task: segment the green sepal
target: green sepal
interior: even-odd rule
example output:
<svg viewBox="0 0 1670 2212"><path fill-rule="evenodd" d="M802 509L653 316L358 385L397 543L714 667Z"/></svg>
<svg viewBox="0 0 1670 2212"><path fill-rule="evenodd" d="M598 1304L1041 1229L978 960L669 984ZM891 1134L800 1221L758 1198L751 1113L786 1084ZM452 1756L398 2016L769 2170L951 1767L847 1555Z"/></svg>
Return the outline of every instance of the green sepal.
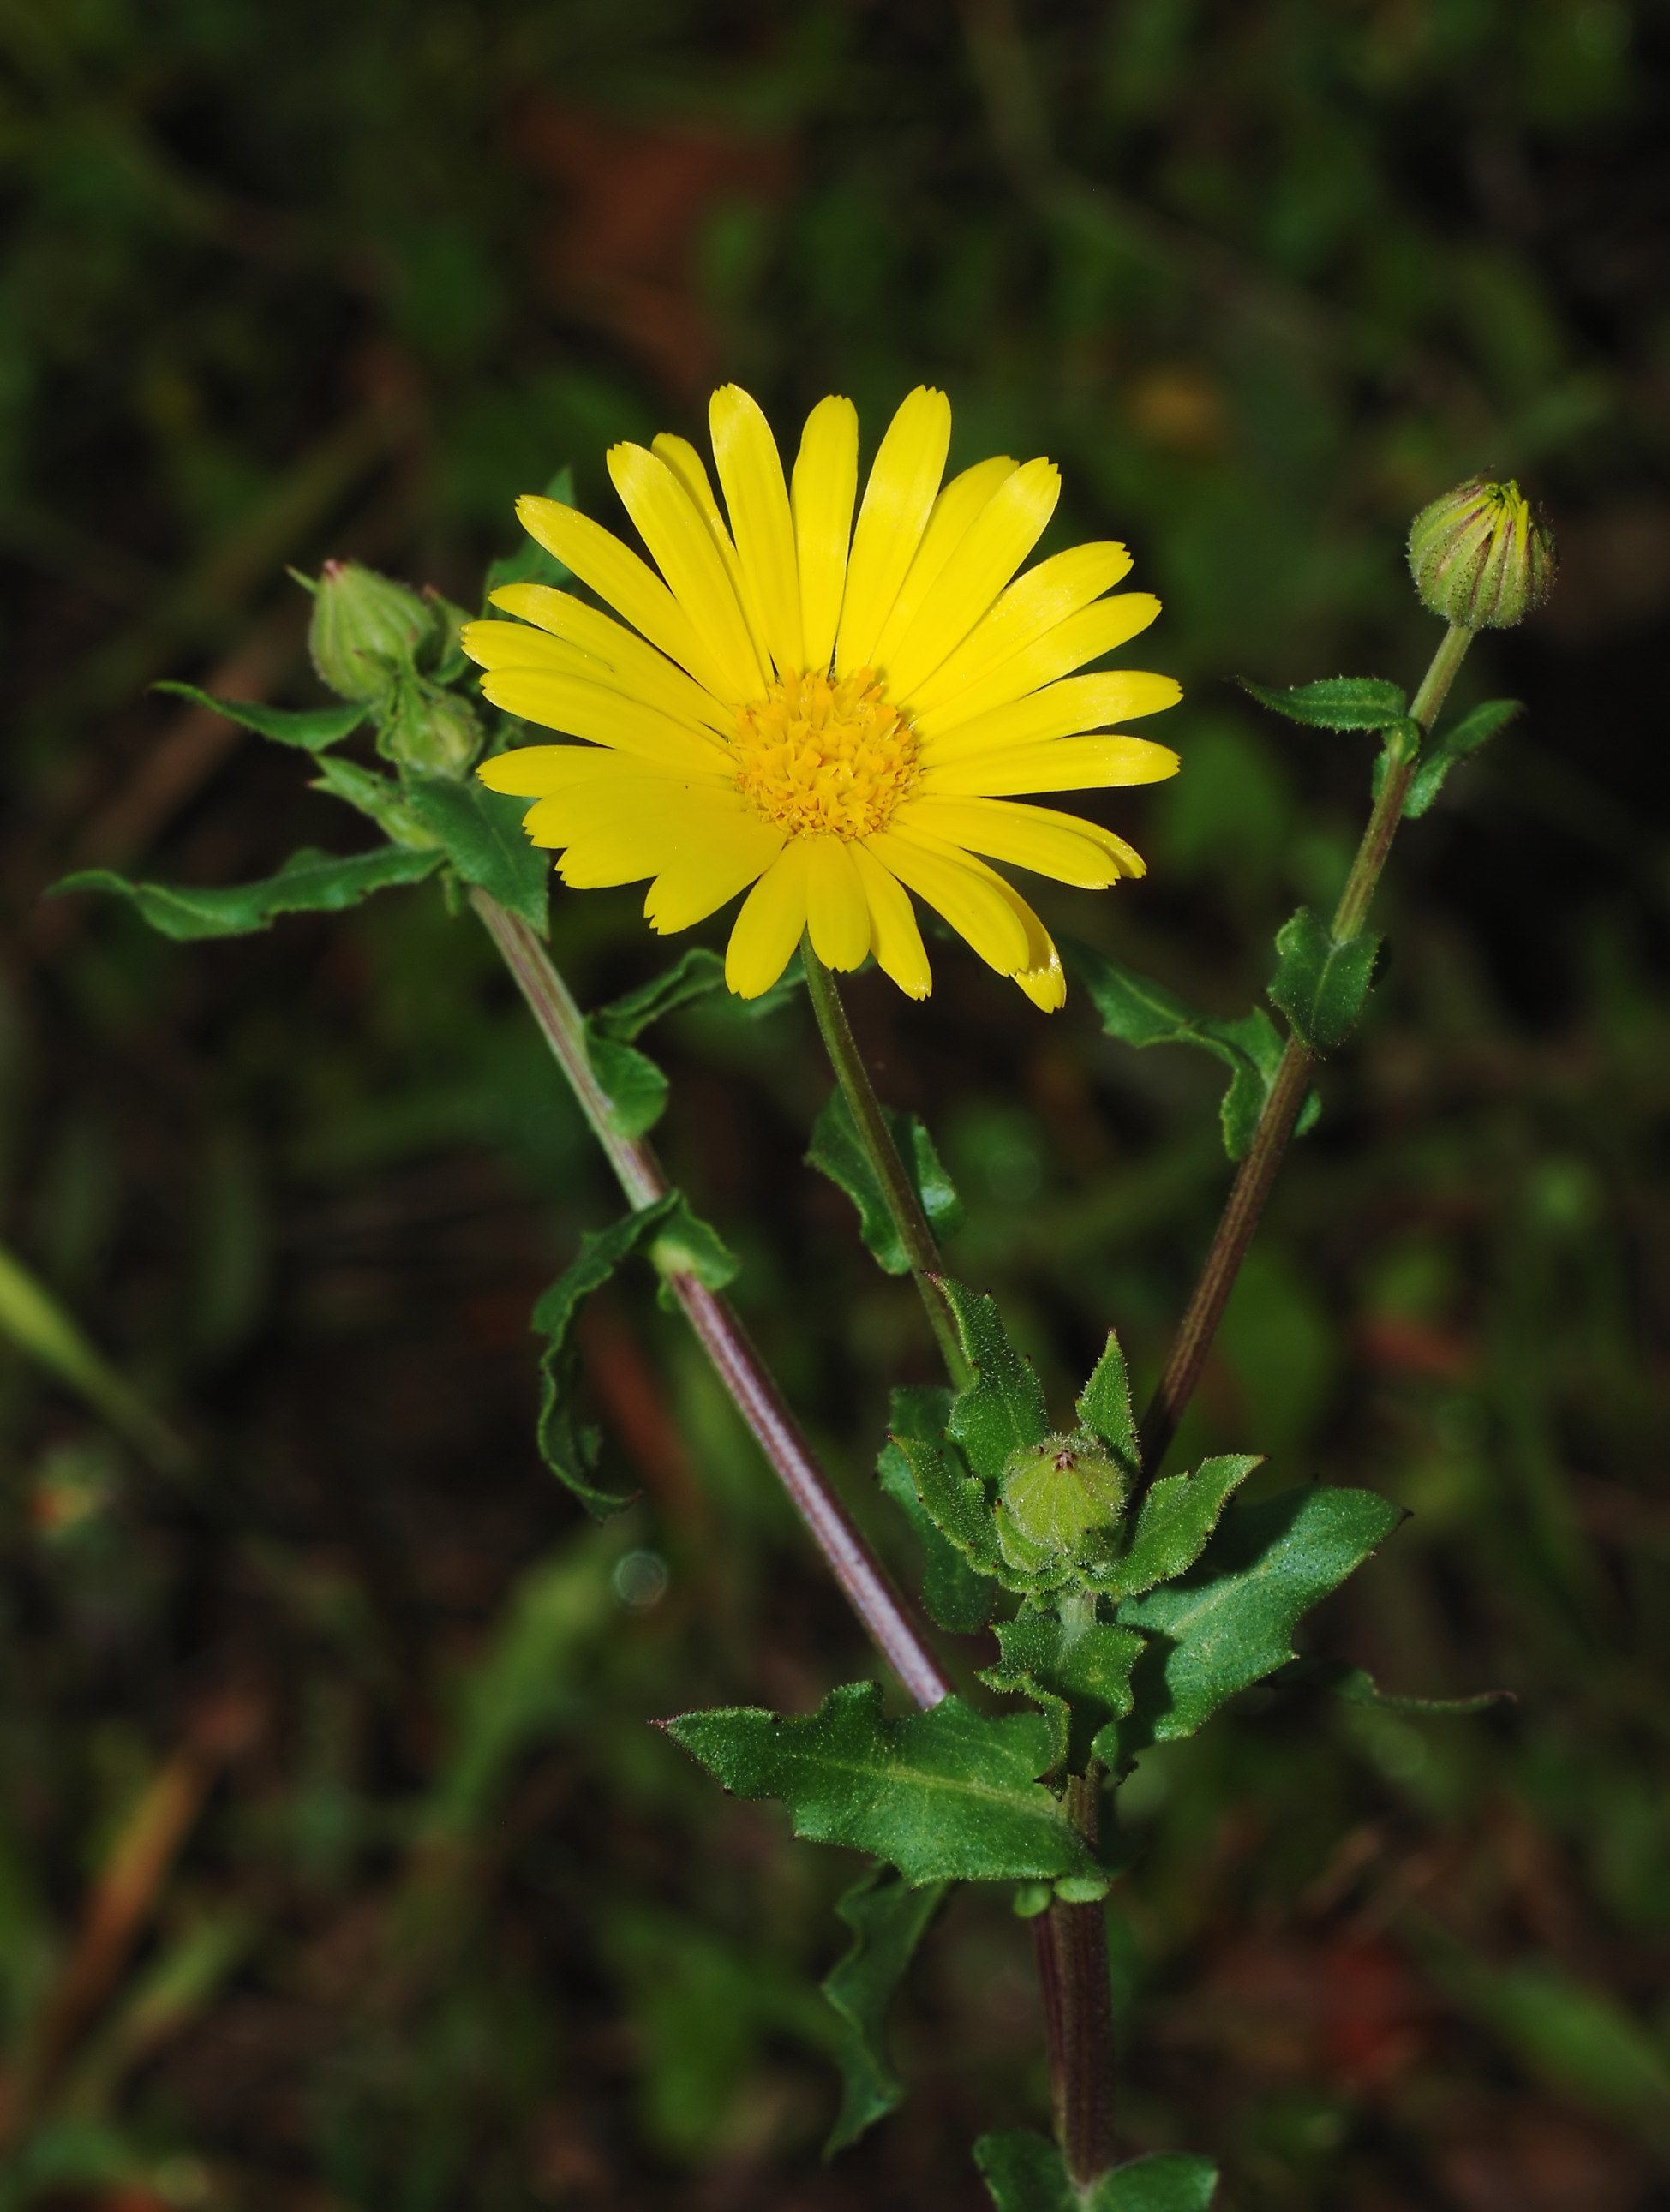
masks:
<svg viewBox="0 0 1670 2212"><path fill-rule="evenodd" d="M923 1556L922 1593L925 1607L937 1626L953 1633L976 1634L988 1621L997 1585L990 1577L978 1571L942 1530L922 1502L910 1458L893 1438L906 1435L935 1453L940 1450L951 1401L951 1392L938 1386L907 1385L894 1389L889 1403L889 1439L878 1458L876 1472L881 1489L903 1511L922 1546Z"/></svg>
<svg viewBox="0 0 1670 2212"><path fill-rule="evenodd" d="M843 2075L842 2104L824 2148L826 2158L849 2146L901 2102L905 2090L890 2060L887 2033L888 2014L893 1997L923 1937L947 1897L950 1884L939 1881L912 1888L891 1868L871 1868L837 1903L836 1912L853 1932L853 1943L822 1984L823 1994L843 2025L835 2053Z"/></svg>
<svg viewBox="0 0 1670 2212"><path fill-rule="evenodd" d="M1338 731L1379 732L1391 727L1407 718L1408 698L1401 688L1387 678L1342 677L1323 679L1291 689L1270 688L1242 677L1236 679L1243 690L1265 707L1301 724Z"/></svg>
<svg viewBox="0 0 1670 2212"><path fill-rule="evenodd" d="M1148 1635L1150 1645L1133 1671L1134 1711L1097 1738L1096 1754L1118 1772L1148 1743L1192 1735L1226 1700L1291 1662L1293 1632L1301 1618L1368 1558L1404 1516L1403 1510L1368 1490L1303 1486L1228 1512L1196 1562L1184 1576L1119 1604L1116 1620Z"/></svg>
<svg viewBox="0 0 1670 2212"><path fill-rule="evenodd" d="M1015 2130L983 2136L973 2146L973 2155L998 2212L1210 2212L1218 2179L1217 2168L1206 2158L1182 2153L1155 2153L1111 2170L1082 2191L1074 2183L1057 2145L1030 2131Z"/></svg>
<svg viewBox="0 0 1670 2212"><path fill-rule="evenodd" d="M1096 1582L1116 1598L1131 1597L1185 1572L1197 1560L1212 1534L1230 1494L1261 1462L1259 1455L1231 1455L1208 1459L1195 1471L1155 1481L1143 1498L1126 1549Z"/></svg>
<svg viewBox="0 0 1670 2212"><path fill-rule="evenodd" d="M491 608L492 592L506 585L529 582L555 586L571 580L571 572L528 533L524 533L522 543L513 554L496 560L488 566L484 581L484 611ZM565 465L546 483L543 495L565 506L576 505L572 468Z"/></svg>
<svg viewBox="0 0 1670 2212"><path fill-rule="evenodd" d="M1428 757L1422 762L1411 781L1403 808L1405 818L1418 818L1428 811L1435 799L1452 767L1474 752L1523 711L1522 702L1512 700L1483 702L1438 738Z"/></svg>
<svg viewBox="0 0 1670 2212"><path fill-rule="evenodd" d="M976 1374L974 1383L957 1394L947 1428L975 1474L985 1481L999 1481L1015 1450L1036 1444L1050 1430L1044 1394L1032 1365L1013 1351L995 1301L947 1278L943 1287L965 1352Z"/></svg>
<svg viewBox="0 0 1670 2212"><path fill-rule="evenodd" d="M653 1060L636 1048L632 1041L649 1024L678 1008L723 986L724 965L721 957L706 947L689 949L670 969L587 1017L584 1024L588 1056L594 1076L608 1100L612 1121L619 1133L632 1139L644 1134L661 1119L670 1090L665 1073Z"/></svg>
<svg viewBox="0 0 1670 2212"><path fill-rule="evenodd" d="M478 886L543 936L546 929L550 864L544 850L529 843L521 826L527 807L523 799L491 791L473 777L460 780L408 771L402 781L405 799L414 816L446 853L447 857L465 882Z"/></svg>
<svg viewBox="0 0 1670 2212"><path fill-rule="evenodd" d="M393 842L418 850L440 850L440 841L418 820L400 786L395 781L346 757L320 757L320 772L309 787L338 799L375 823Z"/></svg>
<svg viewBox="0 0 1670 2212"><path fill-rule="evenodd" d="M893 1221L883 1188L856 1127L844 1092L838 1087L830 1093L814 1126L806 1161L843 1189L857 1209L862 1241L884 1271L895 1276L910 1273L911 1264ZM924 1125L917 1115L883 1106L881 1111L906 1175L930 1229L941 1239L956 1231L963 1222L962 1206Z"/></svg>
<svg viewBox="0 0 1670 2212"><path fill-rule="evenodd" d="M1503 1690L1487 1691L1458 1698L1433 1698L1383 1692L1368 1670L1345 1662L1301 1658L1291 1662L1273 1678L1276 1686L1316 1687L1350 1705L1370 1707L1409 1717L1461 1717L1475 1716L1515 1699L1515 1692Z"/></svg>
<svg viewBox="0 0 1670 2212"><path fill-rule="evenodd" d="M315 911L342 912L378 890L418 882L433 874L444 859L440 850L414 850L391 845L359 855L332 856L308 847L293 854L274 877L246 884L204 888L132 882L107 869L91 869L73 873L50 887L50 896L81 891L106 891L128 898L151 927L177 942L238 936L265 930L280 915Z"/></svg>
<svg viewBox="0 0 1670 2212"><path fill-rule="evenodd" d="M865 1682L837 1687L811 1717L785 1718L759 1709L729 1709L686 1715L663 1723L669 1734L739 1796L777 1799L787 1805L796 1836L856 1848L889 1862L914 1886L954 1879L1003 1881L1098 1874L1099 1868L1057 1798L1037 1779L1053 1763L1052 1730L1040 1714L984 1717L953 1695L930 1710L890 1721L884 1717L879 1685Z"/></svg>
<svg viewBox="0 0 1670 2212"><path fill-rule="evenodd" d="M1107 1622L1070 1622L1028 1607L995 1628L1003 1656L1000 1664L983 1671L978 1679L997 1692L1027 1695L1042 1705L1057 1729L1057 1760L1076 1773L1086 1771L1095 1736L1109 1723L1123 1718L1132 1711L1131 1673L1145 1646L1145 1639L1131 1629Z"/></svg>
<svg viewBox="0 0 1670 2212"><path fill-rule="evenodd" d="M369 702L350 702L310 710L283 710L257 702L222 699L186 683L167 679L152 684L150 689L185 699L271 740L318 754L343 739L364 723L371 708Z"/></svg>
<svg viewBox="0 0 1670 2212"><path fill-rule="evenodd" d="M1217 1017L1199 1012L1163 986L1079 942L1064 939L1062 950L1069 969L1087 988L1106 1033L1138 1049L1161 1044L1189 1045L1213 1054L1230 1070L1230 1081L1221 1103L1220 1115L1226 1152L1232 1160L1241 1159L1250 1146L1282 1058L1283 1041L1261 1007L1238 1017ZM1307 1128L1315 1117L1312 1111L1300 1125Z"/></svg>
<svg viewBox="0 0 1670 2212"><path fill-rule="evenodd" d="M1289 1019L1301 1042L1311 1052L1324 1054L1334 1050L1350 1034L1362 1015L1381 939L1365 933L1341 942L1306 908L1301 908L1284 924L1275 938L1280 960L1267 994Z"/></svg>
<svg viewBox="0 0 1670 2212"><path fill-rule="evenodd" d="M536 1303L529 1326L547 1338L540 1359L541 1390L535 1437L546 1464L596 1518L603 1518L631 1504L632 1495L606 1491L592 1480L601 1438L594 1426L577 1421L573 1401L579 1354L572 1339L575 1322L586 1298L606 1282L627 1257L646 1249L662 1275L687 1272L714 1289L732 1279L740 1265L711 1228L691 1212L681 1193L675 1190L599 1232L582 1234L577 1256Z"/></svg>
<svg viewBox="0 0 1670 2212"><path fill-rule="evenodd" d="M1141 1474L1143 1465L1138 1432L1131 1398L1127 1365L1117 1334L1110 1329L1103 1352L1075 1406L1082 1425L1097 1437L1134 1478Z"/></svg>

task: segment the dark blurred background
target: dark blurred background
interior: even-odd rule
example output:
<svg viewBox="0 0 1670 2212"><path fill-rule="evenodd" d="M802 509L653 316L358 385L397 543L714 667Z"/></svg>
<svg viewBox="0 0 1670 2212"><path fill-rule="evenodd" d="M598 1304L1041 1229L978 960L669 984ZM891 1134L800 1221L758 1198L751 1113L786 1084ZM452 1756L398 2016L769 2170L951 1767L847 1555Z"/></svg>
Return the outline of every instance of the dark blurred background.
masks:
<svg viewBox="0 0 1670 2212"><path fill-rule="evenodd" d="M899 2008L905 2110L829 2168L831 1904L854 1865L716 1790L645 1722L704 1701L808 1706L869 1656L689 1342L635 1278L590 1315L586 1383L634 1513L591 1530L533 1453L533 1297L618 1203L484 936L429 887L231 944L168 945L114 906L39 896L72 866L216 883L268 872L299 842L349 849L363 827L306 787L305 762L146 690L162 676L292 705L316 700L292 565L350 554L473 605L485 560L513 550L512 500L564 464L608 522L607 441L702 426L712 383L744 380L785 432L828 389L855 395L870 440L909 386L940 382L956 407L954 460L1048 451L1066 471L1052 544L1119 535L1167 611L1134 658L1183 677L1175 784L1091 802L1149 855L1151 877L1103 898L1049 889L1046 917L1225 1012L1251 1003L1285 915L1336 890L1363 813L1368 742L1270 722L1228 684L1368 669L1413 684L1436 640L1401 564L1414 508L1474 469L1518 473L1552 511L1565 572L1545 615L1474 650L1459 696L1519 696L1530 710L1400 842L1381 908L1395 957L1260 1234L1185 1443L1267 1449L1270 1480L1372 1483L1414 1517L1313 1628L1311 1644L1411 1693L1516 1692L1493 1717L1429 1722L1259 1692L1202 1738L1149 1756L1123 1798L1147 1849L1113 1915L1127 2148L1210 2148L1225 2161L1224 2212L1641 2212L1670 2204L1670 1509L1663 1461L1670 1064L1661 692L1670 562L1670 18L1656 0L18 0L0 13L0 532L7 701L0 1233L192 1445L170 1471L0 1344L0 2028L44 2085L4 2155L0 2204L216 2212L977 2206L970 2137L1047 2115L1027 1936L997 1893L954 1903ZM1081 993L1051 1021L951 945L923 1009L870 974L849 995L887 1096L927 1115L967 1201L956 1271L1000 1292L1063 1402L1113 1319L1151 1378L1225 1190L1212 1063L1104 1040ZM827 1079L801 1008L753 1024L709 1006L665 1026L672 1170L747 1260L736 1296L862 1516L909 1571L869 1480L890 1382L933 1373L909 1287L875 1276L841 1198L799 1164ZM556 895L553 945L586 1003L663 964L633 893Z"/></svg>

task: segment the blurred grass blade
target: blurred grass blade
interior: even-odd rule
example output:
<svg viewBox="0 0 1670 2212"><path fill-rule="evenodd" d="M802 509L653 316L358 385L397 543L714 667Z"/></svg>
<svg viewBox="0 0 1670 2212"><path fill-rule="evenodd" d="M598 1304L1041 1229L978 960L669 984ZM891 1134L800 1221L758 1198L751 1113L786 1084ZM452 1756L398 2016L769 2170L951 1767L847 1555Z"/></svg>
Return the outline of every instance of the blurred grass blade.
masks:
<svg viewBox="0 0 1670 2212"><path fill-rule="evenodd" d="M162 1471L174 1475L184 1471L192 1459L187 1446L110 1364L50 1291L3 1247L0 1245L0 1328L21 1351L80 1394Z"/></svg>

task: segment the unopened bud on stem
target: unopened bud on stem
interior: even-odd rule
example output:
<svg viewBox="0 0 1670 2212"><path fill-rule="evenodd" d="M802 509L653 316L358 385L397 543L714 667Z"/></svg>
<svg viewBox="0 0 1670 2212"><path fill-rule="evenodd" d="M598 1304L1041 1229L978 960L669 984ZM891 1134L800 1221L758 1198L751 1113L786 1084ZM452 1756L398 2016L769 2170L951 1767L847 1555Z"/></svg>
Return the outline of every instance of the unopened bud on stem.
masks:
<svg viewBox="0 0 1670 2212"><path fill-rule="evenodd" d="M1434 501L1415 517L1408 543L1411 570L1424 606L1445 621L1469 629L1514 626L1545 602L1555 580L1556 559L1552 533L1513 481L1502 484L1476 477Z"/></svg>
<svg viewBox="0 0 1670 2212"><path fill-rule="evenodd" d="M429 643L440 627L435 610L419 594L356 562L326 562L316 588L308 643L314 666L322 681L342 698L370 701L386 695L399 673L414 668L420 647Z"/></svg>

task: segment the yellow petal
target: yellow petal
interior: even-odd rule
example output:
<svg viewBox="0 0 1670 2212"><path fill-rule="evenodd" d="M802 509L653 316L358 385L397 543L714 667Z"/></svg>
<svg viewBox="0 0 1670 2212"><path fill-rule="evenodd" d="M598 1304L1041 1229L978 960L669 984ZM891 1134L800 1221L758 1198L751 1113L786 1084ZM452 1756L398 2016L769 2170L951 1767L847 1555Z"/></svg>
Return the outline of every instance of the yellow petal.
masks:
<svg viewBox="0 0 1670 2212"><path fill-rule="evenodd" d="M917 714L936 711L960 690L1108 590L1129 571L1131 562L1125 546L1112 542L1094 542L1070 550L1040 562L1015 581L953 654L917 688L912 704Z"/></svg>
<svg viewBox="0 0 1670 2212"><path fill-rule="evenodd" d="M672 592L720 667L724 688L712 687L729 703L741 703L761 696L766 680L734 583L710 530L684 486L664 461L642 447L623 442L610 449L606 459L612 481Z"/></svg>
<svg viewBox="0 0 1670 2212"><path fill-rule="evenodd" d="M681 869L704 848L734 852L749 830L766 827L745 814L734 795L648 780L604 789L585 787L539 802L529 811L525 826L536 844L565 848L558 870L565 881L578 889L615 884ZM770 841L752 840L753 873L770 860Z"/></svg>
<svg viewBox="0 0 1670 2212"><path fill-rule="evenodd" d="M846 841L834 835L807 837L807 922L814 950L826 967L849 971L860 966L870 949L870 915L863 886L850 858Z"/></svg>
<svg viewBox="0 0 1670 2212"><path fill-rule="evenodd" d="M624 774L641 779L645 773L644 763L606 748L574 744L559 745L534 745L518 748L483 762L474 772L491 789L514 795L540 799L574 788L576 785Z"/></svg>
<svg viewBox="0 0 1670 2212"><path fill-rule="evenodd" d="M808 416L793 472L791 500L801 601L802 640L808 671L827 672L832 657L844 590L856 485L858 434L857 413L850 399L832 395L820 401Z"/></svg>
<svg viewBox="0 0 1670 2212"><path fill-rule="evenodd" d="M680 664L698 683L730 707L741 703L741 695L732 690L722 657L711 648L661 580L618 538L579 511L544 497L525 495L517 503L518 518L535 539L609 604L652 643Z"/></svg>
<svg viewBox="0 0 1670 2212"><path fill-rule="evenodd" d="M1115 594L1095 601L1058 623L993 670L959 690L954 698L929 714L912 718L920 737L937 736L1040 689L1125 643L1150 624L1160 611L1160 601L1149 593Z"/></svg>
<svg viewBox="0 0 1670 2212"><path fill-rule="evenodd" d="M870 948L880 967L907 995L920 1000L931 992L931 969L907 890L861 842L855 841L848 848L864 890L870 916Z"/></svg>
<svg viewBox="0 0 1670 2212"><path fill-rule="evenodd" d="M944 393L920 386L904 400L884 436L868 481L855 532L835 653L835 670L840 678L870 662L875 644L917 551L942 476L950 434L950 407Z"/></svg>
<svg viewBox="0 0 1670 2212"><path fill-rule="evenodd" d="M729 738L735 730L735 715L667 657L600 611L549 586L523 585L501 587L493 601L523 620L510 624L484 621L466 625L460 638L465 651L483 666L545 667L590 680L641 700L679 721Z"/></svg>
<svg viewBox="0 0 1670 2212"><path fill-rule="evenodd" d="M972 858L933 842L890 830L875 834L863 842L872 856L942 915L982 958L999 972L1007 975L1027 964L1027 936L1011 904L993 889L991 873Z"/></svg>
<svg viewBox="0 0 1670 2212"><path fill-rule="evenodd" d="M1065 678L948 730L924 731L921 720L915 721L923 765L966 758L981 752L1070 736L1169 708L1181 697L1180 688L1171 677L1140 671L1116 670Z"/></svg>
<svg viewBox="0 0 1670 2212"><path fill-rule="evenodd" d="M948 799L926 797L908 801L893 817L894 826L908 833L919 830L952 844L1054 878L1082 888L1106 888L1127 872L1106 842L1089 836L1074 817L1044 809L986 799Z"/></svg>
<svg viewBox="0 0 1670 2212"><path fill-rule="evenodd" d="M920 544L875 645L874 657L877 668L890 672L893 650L914 623L926 597L974 523L1001 486L1015 472L1016 465L1009 456L997 456L973 465L947 483L936 500Z"/></svg>
<svg viewBox="0 0 1670 2212"><path fill-rule="evenodd" d="M724 492L746 592L779 675L804 665L799 583L794 526L778 450L762 410L750 395L733 384L714 392L710 405L710 424L717 471Z"/></svg>
<svg viewBox="0 0 1670 2212"><path fill-rule="evenodd" d="M1057 1012L1065 1001L1066 989L1064 974L1057 948L1031 906L1002 876L971 858L966 864L978 873L1008 904L1025 934L1027 951L1023 964L1010 971L1010 977L1042 1012Z"/></svg>
<svg viewBox="0 0 1670 2212"><path fill-rule="evenodd" d="M888 657L878 649L878 661L885 666L891 696L903 702L912 699L916 690L966 638L989 610L1046 527L1060 495L1060 471L1046 459L1030 460L1008 477L971 526L925 598L919 613Z"/></svg>
<svg viewBox="0 0 1670 2212"><path fill-rule="evenodd" d="M765 628L746 581L737 549L715 495L701 455L691 442L671 433L660 433L652 442L651 452L664 462L693 502L715 544L743 610L757 659L764 668L771 659Z"/></svg>
<svg viewBox="0 0 1670 2212"><path fill-rule="evenodd" d="M777 981L800 940L807 919L808 839L789 839L775 862L761 876L739 912L726 953L726 981L732 992L745 999L759 997Z"/></svg>
<svg viewBox="0 0 1670 2212"><path fill-rule="evenodd" d="M1180 763L1175 752L1149 741L1117 733L1072 737L1046 744L1025 744L953 761L925 771L920 787L923 797L1007 796L1142 784L1163 780L1176 773Z"/></svg>
<svg viewBox="0 0 1670 2212"><path fill-rule="evenodd" d="M649 705L601 684L545 669L510 668L490 671L482 680L482 695L515 717L653 760L678 773L729 780L735 769L725 746L690 724L675 721Z"/></svg>
<svg viewBox="0 0 1670 2212"><path fill-rule="evenodd" d="M752 882L775 860L784 842L783 832L759 819L739 817L717 823L704 821L699 848L686 848L665 866L651 884L645 902L644 913L658 933L666 934L688 927L716 910Z"/></svg>

